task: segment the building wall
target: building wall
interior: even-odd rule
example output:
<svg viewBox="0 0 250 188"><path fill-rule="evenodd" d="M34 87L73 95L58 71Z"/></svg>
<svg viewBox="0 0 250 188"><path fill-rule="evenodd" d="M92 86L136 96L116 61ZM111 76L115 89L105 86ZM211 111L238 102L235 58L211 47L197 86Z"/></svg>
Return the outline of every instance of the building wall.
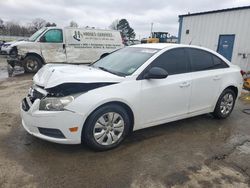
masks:
<svg viewBox="0 0 250 188"><path fill-rule="evenodd" d="M235 34L235 38L233 51L232 58L232 63L239 65L243 70L250 69L250 9L244 9L242 10L236 10L225 12L214 13L182 17L180 21L180 43L186 44L190 44L206 47L211 49L217 52L218 43L219 39L219 35L228 34ZM243 58L242 52L248 54L248 58ZM189 34L186 34L186 30L189 30Z"/></svg>

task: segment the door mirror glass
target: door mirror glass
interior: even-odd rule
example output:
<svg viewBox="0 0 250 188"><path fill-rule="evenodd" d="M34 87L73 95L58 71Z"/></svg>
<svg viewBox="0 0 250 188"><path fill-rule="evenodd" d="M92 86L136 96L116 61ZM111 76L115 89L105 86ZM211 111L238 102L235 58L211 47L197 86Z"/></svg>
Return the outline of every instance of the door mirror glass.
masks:
<svg viewBox="0 0 250 188"><path fill-rule="evenodd" d="M162 68L158 67L152 67L152 69L151 67L145 75L144 74L144 79L162 79L167 77L168 75L167 71Z"/></svg>

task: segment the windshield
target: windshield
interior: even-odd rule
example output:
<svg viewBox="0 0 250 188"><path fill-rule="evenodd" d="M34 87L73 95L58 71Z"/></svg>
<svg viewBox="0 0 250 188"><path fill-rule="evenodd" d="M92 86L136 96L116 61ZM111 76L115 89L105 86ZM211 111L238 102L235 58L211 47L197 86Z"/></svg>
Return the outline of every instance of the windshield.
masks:
<svg viewBox="0 0 250 188"><path fill-rule="evenodd" d="M43 28L37 31L31 36L29 37L28 41L34 42L47 28Z"/></svg>
<svg viewBox="0 0 250 188"><path fill-rule="evenodd" d="M107 56L99 60L91 66L99 68L105 71L121 76L127 76L132 74L143 64L151 57L157 52L160 50L156 49L146 48L134 47L126 47L124 48L114 52Z"/></svg>

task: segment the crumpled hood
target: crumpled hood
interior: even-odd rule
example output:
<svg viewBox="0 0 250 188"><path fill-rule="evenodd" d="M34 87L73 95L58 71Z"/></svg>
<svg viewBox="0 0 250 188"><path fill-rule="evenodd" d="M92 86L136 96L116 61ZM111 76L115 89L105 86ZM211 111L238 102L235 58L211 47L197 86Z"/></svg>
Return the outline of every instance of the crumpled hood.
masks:
<svg viewBox="0 0 250 188"><path fill-rule="evenodd" d="M118 76L117 76L99 69L83 65L79 65L59 64L48 64L44 66L34 75L33 79L34 83L45 88L51 88L57 86L61 84L70 83L117 83L122 81L126 78Z"/></svg>

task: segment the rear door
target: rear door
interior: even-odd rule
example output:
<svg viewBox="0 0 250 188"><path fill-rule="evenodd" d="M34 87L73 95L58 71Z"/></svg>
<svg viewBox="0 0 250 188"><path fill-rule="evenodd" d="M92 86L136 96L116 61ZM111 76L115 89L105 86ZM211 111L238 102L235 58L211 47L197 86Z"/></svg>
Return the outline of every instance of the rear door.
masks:
<svg viewBox="0 0 250 188"><path fill-rule="evenodd" d="M218 94L220 87L222 78L222 74L221 69L217 69L221 66L219 65L215 65L214 55L209 52L200 49L190 48L185 49L188 51L190 57L193 74L192 72L192 92L190 100L189 113L193 113L197 112L202 111L206 112L211 109L217 99Z"/></svg>
<svg viewBox="0 0 250 188"><path fill-rule="evenodd" d="M188 56L183 48L177 48L165 52L155 59L147 69L154 67L160 67L164 69L168 72L169 76L164 79L145 79L141 80L142 84L141 98L142 102L141 106L142 120L142 126L146 127L159 121L159 123L168 121L169 118L176 118L187 113L188 111L189 100L191 91L191 77L189 71L190 66Z"/></svg>
<svg viewBox="0 0 250 188"><path fill-rule="evenodd" d="M41 53L46 63L61 63L66 62L66 56L65 45L63 39L63 34L62 29L49 29L48 31L44 33L44 34L40 39L40 43Z"/></svg>

